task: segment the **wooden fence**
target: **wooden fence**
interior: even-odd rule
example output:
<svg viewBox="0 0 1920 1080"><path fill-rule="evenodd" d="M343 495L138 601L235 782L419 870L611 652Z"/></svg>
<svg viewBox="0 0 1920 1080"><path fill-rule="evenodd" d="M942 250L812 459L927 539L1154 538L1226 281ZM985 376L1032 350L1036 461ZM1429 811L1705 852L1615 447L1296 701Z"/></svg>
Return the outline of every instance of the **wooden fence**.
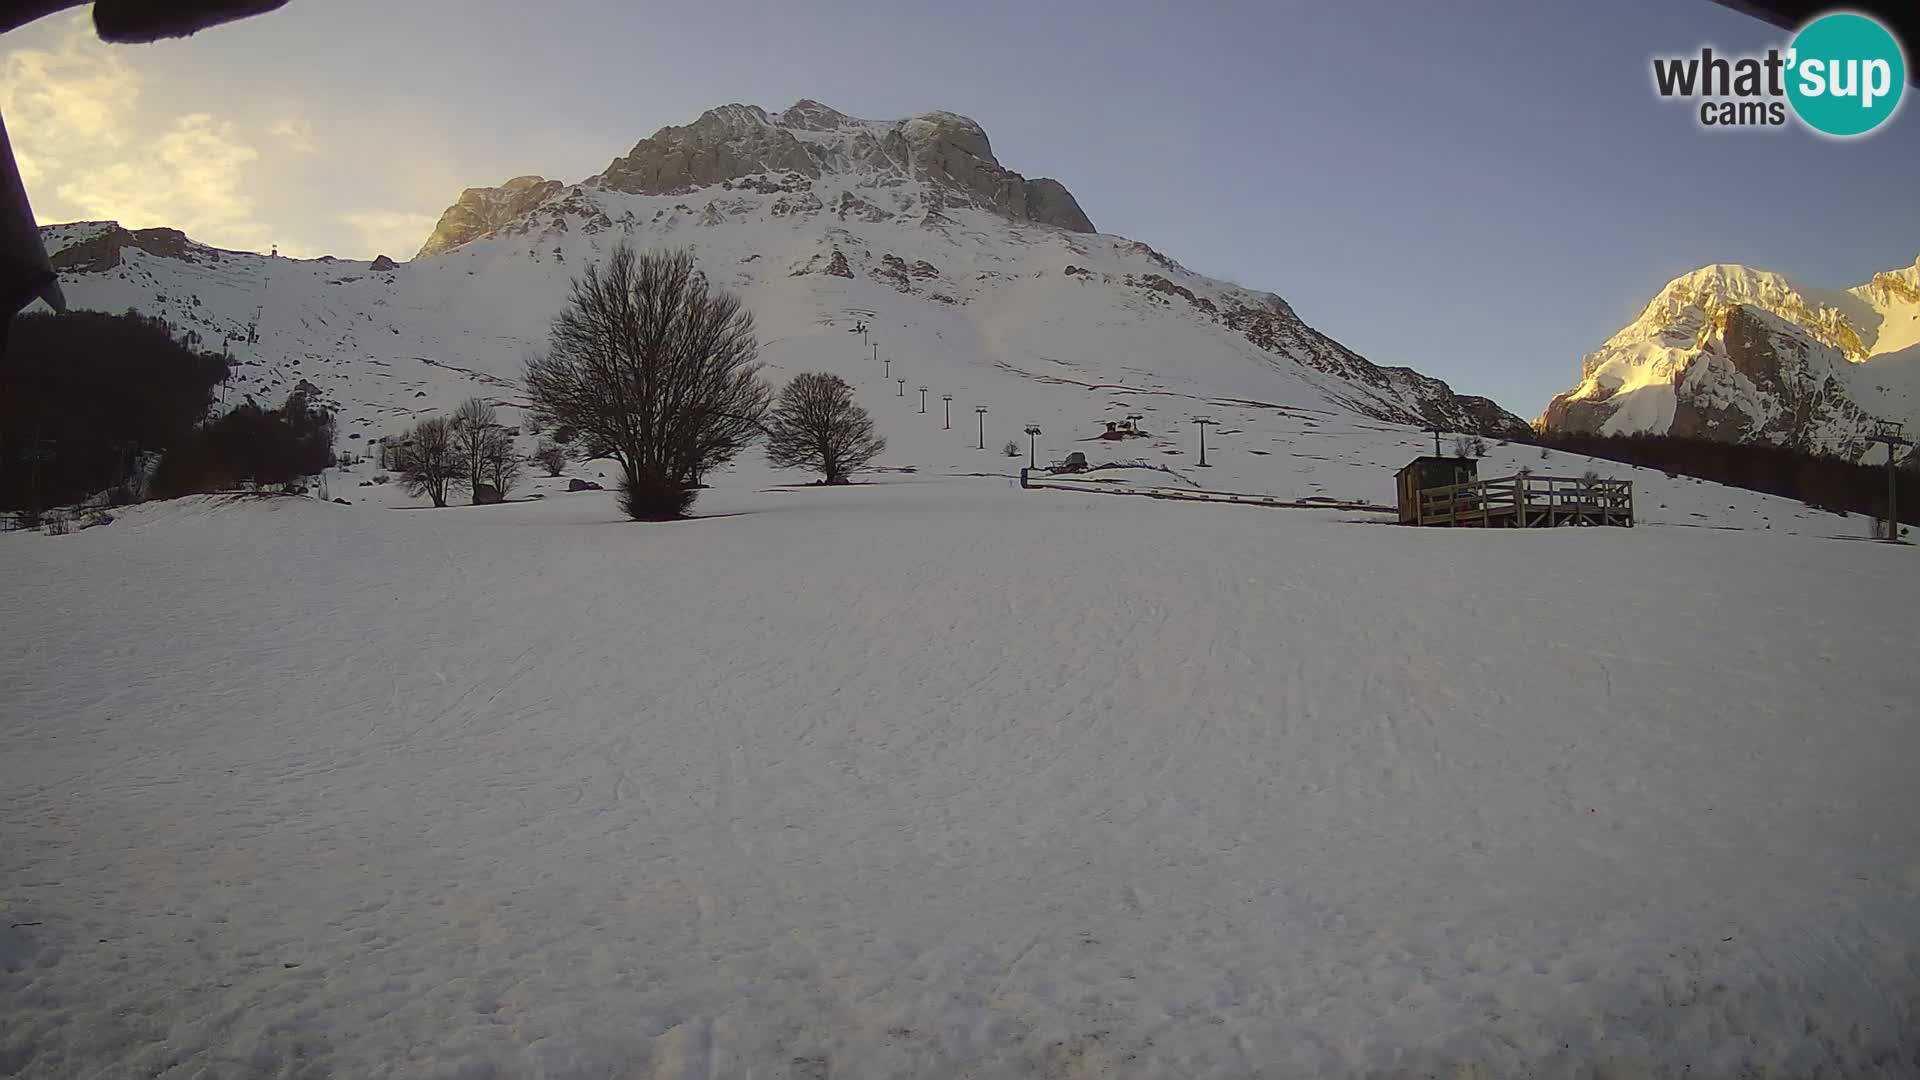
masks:
<svg viewBox="0 0 1920 1080"><path fill-rule="evenodd" d="M1416 525L1451 527L1551 527L1563 525L1633 526L1632 486L1631 481L1530 475L1516 475L1424 489L1419 493Z"/></svg>

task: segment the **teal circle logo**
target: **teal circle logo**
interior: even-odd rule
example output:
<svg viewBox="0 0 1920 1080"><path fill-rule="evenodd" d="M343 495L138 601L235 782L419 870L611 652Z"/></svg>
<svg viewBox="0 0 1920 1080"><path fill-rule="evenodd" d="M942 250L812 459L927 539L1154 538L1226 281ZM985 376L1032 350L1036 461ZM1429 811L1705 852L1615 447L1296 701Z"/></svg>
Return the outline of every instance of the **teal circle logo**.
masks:
<svg viewBox="0 0 1920 1080"><path fill-rule="evenodd" d="M1861 135L1878 128L1894 114L1906 83L1906 65L1900 45L1887 29L1870 17L1845 12L1826 15L1812 21L1799 32L1790 45L1787 94L1795 113L1810 127L1829 136L1846 137Z"/></svg>

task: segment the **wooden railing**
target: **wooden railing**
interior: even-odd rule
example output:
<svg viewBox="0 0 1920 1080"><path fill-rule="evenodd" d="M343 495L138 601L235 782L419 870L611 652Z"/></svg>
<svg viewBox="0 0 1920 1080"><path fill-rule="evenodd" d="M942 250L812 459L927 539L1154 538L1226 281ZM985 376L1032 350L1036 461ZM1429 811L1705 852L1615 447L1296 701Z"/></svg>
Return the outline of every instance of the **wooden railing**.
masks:
<svg viewBox="0 0 1920 1080"><path fill-rule="evenodd" d="M1419 494L1417 524L1486 527L1543 527L1567 524L1613 525L1631 526L1633 521L1631 481L1528 475L1516 475L1424 489Z"/></svg>

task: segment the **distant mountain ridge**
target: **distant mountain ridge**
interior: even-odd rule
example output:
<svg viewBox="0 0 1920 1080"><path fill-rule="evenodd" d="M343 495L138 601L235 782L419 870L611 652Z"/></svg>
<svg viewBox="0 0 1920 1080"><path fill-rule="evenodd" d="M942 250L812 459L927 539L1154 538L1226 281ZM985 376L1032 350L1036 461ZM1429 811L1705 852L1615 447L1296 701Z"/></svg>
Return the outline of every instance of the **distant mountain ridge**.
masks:
<svg viewBox="0 0 1920 1080"><path fill-rule="evenodd" d="M1580 385L1555 397L1538 420L1543 430L1601 434L1648 433L1770 443L1857 459L1867 448L1865 437L1880 419L1920 426L1920 259L1912 266L1874 274L1868 282L1845 290L1811 289L1775 272L1724 264L1704 267L1669 282L1636 319L1583 360Z"/></svg>

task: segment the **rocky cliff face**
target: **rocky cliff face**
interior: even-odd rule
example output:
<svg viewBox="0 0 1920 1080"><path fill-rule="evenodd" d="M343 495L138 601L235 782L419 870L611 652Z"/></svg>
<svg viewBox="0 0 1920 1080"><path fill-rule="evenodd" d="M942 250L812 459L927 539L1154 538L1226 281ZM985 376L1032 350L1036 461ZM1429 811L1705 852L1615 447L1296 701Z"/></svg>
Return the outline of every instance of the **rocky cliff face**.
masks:
<svg viewBox="0 0 1920 1080"><path fill-rule="evenodd" d="M1554 398L1538 421L1542 429L1583 433L1657 433L1735 441L1762 441L1856 458L1866 449L1865 436L1877 420L1920 421L1920 261L1915 266L1877 274L1865 285L1843 291L1808 289L1779 274L1728 265L1709 266L1671 281L1634 321L1583 361L1581 384Z"/></svg>
<svg viewBox="0 0 1920 1080"><path fill-rule="evenodd" d="M794 174L814 180L828 174L854 175L867 187L882 188L905 178L935 185L945 205L988 209L1011 218L1091 233L1095 228L1063 184L1051 179L1030 180L998 164L984 130L971 119L945 112L932 112L901 120L878 122L857 119L805 98L783 112L771 114L756 106L733 104L710 110L690 125L664 127L586 183L629 194L678 195L764 173Z"/></svg>
<svg viewBox="0 0 1920 1080"><path fill-rule="evenodd" d="M426 257L452 250L509 225L555 196L566 186L559 181L528 175L514 178L497 187L467 188L443 214L416 257Z"/></svg>
<svg viewBox="0 0 1920 1080"><path fill-rule="evenodd" d="M636 195L691 195L705 189L732 190L737 183L764 193L769 183L794 196L789 205L794 210L816 210L815 182L831 176L844 181L834 208L843 217L852 212L871 220L906 212L938 216L943 210L962 207L988 210L1014 221L1049 225L1088 234L1096 229L1063 183L1047 178L1029 179L998 164L985 131L969 118L937 111L901 120L877 122L850 117L817 102L804 99L783 112L769 114L760 107L736 104L709 110L692 124L664 127L576 187L537 176L520 176L498 187L467 189L445 213L418 255L434 256L517 225L551 201L589 189ZM889 198L910 182L922 190L913 199ZM895 205L893 210L879 209L882 201Z"/></svg>

